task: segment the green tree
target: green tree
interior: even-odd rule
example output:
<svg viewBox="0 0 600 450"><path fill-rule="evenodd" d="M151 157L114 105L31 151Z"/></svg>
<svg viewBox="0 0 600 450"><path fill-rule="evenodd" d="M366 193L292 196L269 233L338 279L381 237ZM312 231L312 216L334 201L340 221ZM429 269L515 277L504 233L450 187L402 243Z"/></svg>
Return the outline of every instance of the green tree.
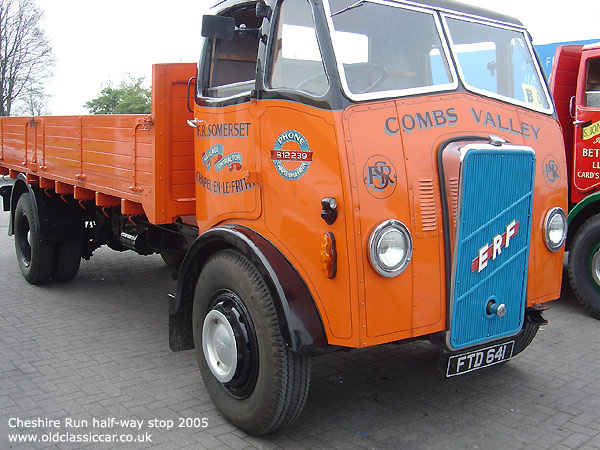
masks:
<svg viewBox="0 0 600 450"><path fill-rule="evenodd" d="M106 87L101 90L100 95L96 98L86 102L84 106L88 109L91 114L143 114L151 112L151 90L143 87L144 77L135 78L129 75L129 79L121 82L115 89L110 82Z"/></svg>

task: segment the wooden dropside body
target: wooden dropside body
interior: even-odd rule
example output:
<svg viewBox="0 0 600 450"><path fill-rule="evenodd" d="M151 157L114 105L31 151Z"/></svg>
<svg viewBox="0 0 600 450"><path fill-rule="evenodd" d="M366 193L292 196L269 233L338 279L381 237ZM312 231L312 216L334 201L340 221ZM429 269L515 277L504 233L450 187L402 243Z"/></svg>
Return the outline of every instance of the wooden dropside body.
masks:
<svg viewBox="0 0 600 450"><path fill-rule="evenodd" d="M99 207L119 207L124 215L146 215L150 222L156 224L172 223L180 216L195 215L194 160L193 129L185 122L193 117L186 105L188 80L195 75L196 65L192 63L154 65L152 85L152 115L105 115L26 117L0 117L0 173L16 178L19 173L25 174L29 183L38 184L41 188L55 190L58 194L73 195L76 200L94 200Z"/></svg>

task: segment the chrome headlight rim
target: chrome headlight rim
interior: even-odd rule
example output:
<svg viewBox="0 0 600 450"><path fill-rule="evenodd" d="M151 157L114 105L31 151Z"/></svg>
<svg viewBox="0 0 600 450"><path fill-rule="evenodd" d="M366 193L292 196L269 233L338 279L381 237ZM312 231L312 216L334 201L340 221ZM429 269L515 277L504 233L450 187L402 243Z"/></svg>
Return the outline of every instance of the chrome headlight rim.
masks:
<svg viewBox="0 0 600 450"><path fill-rule="evenodd" d="M559 207L554 207L549 210L546 215L544 221L544 239L546 247L552 252L556 252L560 250L563 246L567 238L568 219L563 209ZM564 227L564 231L559 242L553 244L549 235L549 227L552 221L556 216L560 216L562 220Z"/></svg>
<svg viewBox="0 0 600 450"><path fill-rule="evenodd" d="M385 277L389 278L398 276L405 270L412 258L413 245L412 236L409 229L401 221L394 219L389 219L382 222L371 232L368 243L368 254L371 265L376 272ZM382 237L392 230L399 231L404 237L407 247L405 250L405 254L400 264L391 269L387 268L381 262L377 253L378 246Z"/></svg>

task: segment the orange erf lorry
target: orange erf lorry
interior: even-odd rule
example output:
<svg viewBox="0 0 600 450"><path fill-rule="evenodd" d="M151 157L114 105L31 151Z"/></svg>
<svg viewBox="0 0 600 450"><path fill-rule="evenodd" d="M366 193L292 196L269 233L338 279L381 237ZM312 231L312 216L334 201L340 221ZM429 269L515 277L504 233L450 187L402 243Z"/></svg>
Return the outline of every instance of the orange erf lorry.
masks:
<svg viewBox="0 0 600 450"><path fill-rule="evenodd" d="M600 319L600 43L583 46L579 45L559 46L556 51L550 83L558 117L562 126L566 153L570 193L569 200L570 207L568 216L569 230L566 246L569 251L568 270L570 281L577 298L591 313L595 318ZM557 175L558 167L549 171L546 176L552 179Z"/></svg>
<svg viewBox="0 0 600 450"><path fill-rule="evenodd" d="M228 0L219 2L203 20L200 64L155 65L151 116L120 116L1 118L1 168L15 179L13 190L3 189L19 265L29 283L73 279L81 257L88 259L99 245L146 254L161 253L167 262L179 267L176 295L170 300L170 346L174 351L195 348L204 383L218 409L232 422L252 434L266 433L293 421L300 414L308 392L310 355L424 338L439 346L445 375L454 376L506 361L527 347L543 322L544 303L560 296L567 201L566 161L559 123L528 34L518 20L452 1ZM557 177L544 176L550 167L557 168Z"/></svg>

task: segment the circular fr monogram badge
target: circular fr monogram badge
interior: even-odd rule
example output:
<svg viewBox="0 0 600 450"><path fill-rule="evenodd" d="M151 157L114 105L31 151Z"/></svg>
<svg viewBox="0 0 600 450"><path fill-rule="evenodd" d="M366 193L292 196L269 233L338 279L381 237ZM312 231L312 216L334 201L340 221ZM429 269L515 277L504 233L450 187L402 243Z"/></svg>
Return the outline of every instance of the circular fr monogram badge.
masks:
<svg viewBox="0 0 600 450"><path fill-rule="evenodd" d="M542 169L544 177L546 183L550 188L554 188L558 186L560 178L560 168L557 162L557 159L552 155L550 155L545 158Z"/></svg>
<svg viewBox="0 0 600 450"><path fill-rule="evenodd" d="M363 171L363 182L369 193L374 197L380 199L385 199L392 195L396 188L397 182L397 178L396 171L391 161L386 157L382 155L373 155L366 161Z"/></svg>

